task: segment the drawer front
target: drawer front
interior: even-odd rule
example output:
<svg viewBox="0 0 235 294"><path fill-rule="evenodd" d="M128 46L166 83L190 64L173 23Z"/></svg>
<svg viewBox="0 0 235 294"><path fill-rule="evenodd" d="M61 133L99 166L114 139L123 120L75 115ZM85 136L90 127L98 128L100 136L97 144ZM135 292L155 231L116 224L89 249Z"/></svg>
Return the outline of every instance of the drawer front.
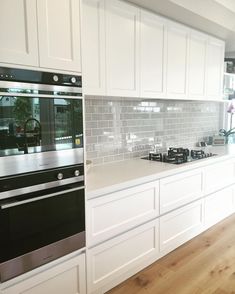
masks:
<svg viewBox="0 0 235 294"><path fill-rule="evenodd" d="M183 173L165 178L160 181L160 215L174 209L191 202L201 197L202 195L202 169L198 169L193 171Z"/></svg>
<svg viewBox="0 0 235 294"><path fill-rule="evenodd" d="M100 242L108 239L129 229L141 224L158 216L159 214L159 181L149 183L114 193L98 198L87 201L87 243L89 247Z"/></svg>
<svg viewBox="0 0 235 294"><path fill-rule="evenodd" d="M219 191L205 198L205 227L208 228L220 221L229 215L234 212L234 187L229 187L227 188Z"/></svg>
<svg viewBox="0 0 235 294"><path fill-rule="evenodd" d="M135 267L139 270L145 267L149 259L154 259L153 261L157 259L159 250L158 247L158 220L155 220L136 228L126 233L101 244L87 251L87 255L88 293L92 293L96 290L110 284L121 276L125 276L125 272L128 276L128 272L133 270Z"/></svg>
<svg viewBox="0 0 235 294"><path fill-rule="evenodd" d="M235 162L231 160L228 160L228 161L217 163L206 167L204 171L204 180L205 194L208 194L216 191L217 190L235 182Z"/></svg>
<svg viewBox="0 0 235 294"><path fill-rule="evenodd" d="M177 210L160 217L160 251L166 252L166 253L174 249L195 236L201 232L203 228L203 200L199 200L195 202Z"/></svg>

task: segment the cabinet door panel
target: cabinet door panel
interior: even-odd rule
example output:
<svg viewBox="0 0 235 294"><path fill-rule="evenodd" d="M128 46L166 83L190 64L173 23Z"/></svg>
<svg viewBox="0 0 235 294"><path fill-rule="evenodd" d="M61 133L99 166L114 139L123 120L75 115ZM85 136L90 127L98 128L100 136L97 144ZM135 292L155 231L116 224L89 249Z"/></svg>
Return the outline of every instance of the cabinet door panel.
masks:
<svg viewBox="0 0 235 294"><path fill-rule="evenodd" d="M41 67L81 72L80 41L80 15L79 0L41 0L37 2L38 8L38 22L39 42L40 64Z"/></svg>
<svg viewBox="0 0 235 294"><path fill-rule="evenodd" d="M92 293L96 290L106 285L108 285L117 279L121 276L125 277L125 272L127 276L129 271L133 271L136 267L139 270L149 264L149 259L153 261L157 259L158 255L158 220L155 220L126 233L101 244L91 249L88 249L87 257L88 289L88 293Z"/></svg>
<svg viewBox="0 0 235 294"><path fill-rule="evenodd" d="M233 196L234 190L233 192L233 187L229 187L229 188L224 189L213 194L205 198L205 224L206 228L210 227L232 213L233 213L234 209L233 208Z"/></svg>
<svg viewBox="0 0 235 294"><path fill-rule="evenodd" d="M38 51L37 28L36 0L0 0L0 45L0 62L7 63L26 65L34 66L38 66Z"/></svg>
<svg viewBox="0 0 235 294"><path fill-rule="evenodd" d="M222 98L222 93L223 73L224 51L224 42L213 38L209 38L208 48L207 53L207 98L210 99L216 99L221 100Z"/></svg>
<svg viewBox="0 0 235 294"><path fill-rule="evenodd" d="M189 64L189 83L188 90L189 98L205 98L205 84L206 62L206 52L208 36L203 34L201 34L192 30L190 35Z"/></svg>
<svg viewBox="0 0 235 294"><path fill-rule="evenodd" d="M141 73L141 97L147 97L154 98L163 97L165 94L165 76L166 68L165 70L166 60L166 21L158 16L148 12L141 10L140 40L141 48L140 47Z"/></svg>
<svg viewBox="0 0 235 294"><path fill-rule="evenodd" d="M87 237L88 246L90 246L124 232L133 227L141 224L158 216L159 214L159 182L153 182L114 193L88 201L87 206Z"/></svg>
<svg viewBox="0 0 235 294"><path fill-rule="evenodd" d="M235 182L235 162L231 160L226 160L228 161L225 161L210 165L206 167L205 166L204 175L204 184L205 194L208 194L220 189L226 186Z"/></svg>
<svg viewBox="0 0 235 294"><path fill-rule="evenodd" d="M171 98L186 98L187 92L187 82L188 50L188 36L189 32L188 29L175 23L170 23L168 26L168 38L167 53L168 51L167 58L167 95Z"/></svg>
<svg viewBox="0 0 235 294"><path fill-rule="evenodd" d="M133 97L139 96L139 16L140 10L135 7L118 0L108 0L106 3L106 54L107 70L106 74L107 82L107 94L119 96L122 95Z"/></svg>
<svg viewBox="0 0 235 294"><path fill-rule="evenodd" d="M198 234L203 230L203 203L201 199L195 202L184 207L171 212L161 217L160 218L160 251L163 251L165 253L169 252L192 238Z"/></svg>
<svg viewBox="0 0 235 294"><path fill-rule="evenodd" d="M105 19L104 8L104 0L83 0L82 4L82 66L83 78L84 94L91 95L105 95L105 29L105 24L104 17Z"/></svg>
<svg viewBox="0 0 235 294"><path fill-rule="evenodd" d="M165 178L160 180L160 213L162 214L169 211L191 202L197 199L202 196L202 172L199 168L198 170L191 171L172 176Z"/></svg>

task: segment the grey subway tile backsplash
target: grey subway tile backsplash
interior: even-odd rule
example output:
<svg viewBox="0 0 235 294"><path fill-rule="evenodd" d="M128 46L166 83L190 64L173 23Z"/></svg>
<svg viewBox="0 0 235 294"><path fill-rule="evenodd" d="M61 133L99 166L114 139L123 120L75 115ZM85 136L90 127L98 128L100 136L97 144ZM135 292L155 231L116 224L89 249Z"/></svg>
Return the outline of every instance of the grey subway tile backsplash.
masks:
<svg viewBox="0 0 235 294"><path fill-rule="evenodd" d="M190 148L195 147L196 142L204 140L218 132L220 127L221 107L219 103L211 102L191 101L169 100L143 100L120 98L85 97L85 126L87 159L91 159L94 165L99 165L110 162L119 161L146 155L155 143L162 142L162 151L171 146L186 147Z"/></svg>

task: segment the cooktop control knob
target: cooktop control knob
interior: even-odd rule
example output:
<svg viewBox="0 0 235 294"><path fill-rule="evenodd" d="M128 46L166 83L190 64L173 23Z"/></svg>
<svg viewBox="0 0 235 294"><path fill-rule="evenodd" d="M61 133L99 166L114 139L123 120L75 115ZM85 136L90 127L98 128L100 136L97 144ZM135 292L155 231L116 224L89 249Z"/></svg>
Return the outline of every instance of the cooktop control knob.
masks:
<svg viewBox="0 0 235 294"><path fill-rule="evenodd" d="M60 81L59 80L59 77L56 75L53 76L53 81L56 82Z"/></svg>
<svg viewBox="0 0 235 294"><path fill-rule="evenodd" d="M70 80L72 84L75 84L77 81L76 77L72 77Z"/></svg>
<svg viewBox="0 0 235 294"><path fill-rule="evenodd" d="M79 170L75 170L74 172L74 176L77 177L80 175L80 171Z"/></svg>
<svg viewBox="0 0 235 294"><path fill-rule="evenodd" d="M57 179L60 180L64 179L63 178L63 173L58 173L57 175Z"/></svg>

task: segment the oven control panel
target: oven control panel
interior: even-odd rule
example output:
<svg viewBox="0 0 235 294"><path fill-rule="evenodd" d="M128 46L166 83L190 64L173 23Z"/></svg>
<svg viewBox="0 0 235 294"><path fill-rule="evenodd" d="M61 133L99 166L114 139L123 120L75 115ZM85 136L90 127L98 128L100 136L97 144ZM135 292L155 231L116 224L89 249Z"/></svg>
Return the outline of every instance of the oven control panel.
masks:
<svg viewBox="0 0 235 294"><path fill-rule="evenodd" d="M66 166L54 169L50 169L41 171L37 171L32 173L28 173L22 174L16 176L12 176L0 178L0 193L8 191L17 189L30 187L36 185L44 184L45 185L49 183L57 181L61 185L69 183L70 179L74 181L84 181L84 164L74 165Z"/></svg>

